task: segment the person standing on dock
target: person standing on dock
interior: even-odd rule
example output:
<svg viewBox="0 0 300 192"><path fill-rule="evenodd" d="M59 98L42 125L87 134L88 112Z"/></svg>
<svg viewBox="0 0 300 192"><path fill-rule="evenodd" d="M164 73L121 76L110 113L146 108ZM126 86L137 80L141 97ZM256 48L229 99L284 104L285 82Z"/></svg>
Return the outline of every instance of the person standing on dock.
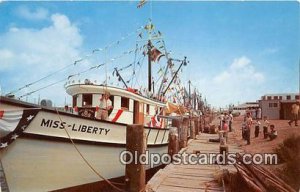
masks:
<svg viewBox="0 0 300 192"><path fill-rule="evenodd" d="M219 126L219 130L221 130L223 125L224 116L223 112L220 113L222 114L218 117L220 122Z"/></svg>
<svg viewBox="0 0 300 192"><path fill-rule="evenodd" d="M232 128L233 116L231 110L229 113L229 132L232 132Z"/></svg>
<svg viewBox="0 0 300 192"><path fill-rule="evenodd" d="M287 123L291 126L293 122L295 122L295 126L298 126L298 122L299 108L299 100L298 102L293 104L291 108L292 119Z"/></svg>
<svg viewBox="0 0 300 192"><path fill-rule="evenodd" d="M261 124L259 120L257 118L255 128L255 137L258 137L259 135L260 130L260 126Z"/></svg>
<svg viewBox="0 0 300 192"><path fill-rule="evenodd" d="M268 129L270 122L268 121L266 116L264 116L263 125L262 123L263 129L264 140L265 139L269 138L268 137Z"/></svg>
<svg viewBox="0 0 300 192"><path fill-rule="evenodd" d="M228 140L228 125L226 121L227 120L223 120L222 124L223 126L221 130L223 131L223 134L225 138L226 144Z"/></svg>
<svg viewBox="0 0 300 192"><path fill-rule="evenodd" d="M252 121L251 113L247 113L246 122L246 135L247 145L250 145L250 135L251 131Z"/></svg>

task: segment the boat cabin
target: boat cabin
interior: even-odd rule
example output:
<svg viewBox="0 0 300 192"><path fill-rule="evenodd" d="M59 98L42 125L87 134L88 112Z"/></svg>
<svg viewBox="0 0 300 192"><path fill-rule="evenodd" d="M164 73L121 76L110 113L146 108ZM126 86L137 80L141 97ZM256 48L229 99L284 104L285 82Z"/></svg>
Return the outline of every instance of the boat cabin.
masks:
<svg viewBox="0 0 300 192"><path fill-rule="evenodd" d="M101 99L105 94L109 93L109 99L111 103L112 108L108 110L108 117L105 119L108 121L129 124L142 124L146 126L153 127L164 127L164 123L162 119L159 120L158 115L164 115L165 104L159 101L147 98L139 94L133 89L123 89L119 88L100 85L90 84L70 84L66 86L66 92L72 96L72 107L79 115L93 118L97 118L97 113L99 112Z"/></svg>

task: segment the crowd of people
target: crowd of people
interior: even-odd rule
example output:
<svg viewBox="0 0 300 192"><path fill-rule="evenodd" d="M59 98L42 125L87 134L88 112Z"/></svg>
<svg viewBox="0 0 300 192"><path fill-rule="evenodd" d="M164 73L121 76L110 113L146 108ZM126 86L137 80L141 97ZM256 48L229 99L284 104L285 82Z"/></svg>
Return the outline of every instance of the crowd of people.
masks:
<svg viewBox="0 0 300 192"><path fill-rule="evenodd" d="M254 137L258 138L261 132L264 139L268 139L272 140L276 138L278 134L274 124L271 124L265 115L262 119L261 116L261 110L257 109L255 110L249 110L247 111L242 124L242 138L247 141L247 145L250 145L251 141L251 130L253 126L255 128L254 133ZM233 116L231 112L228 113L226 112L221 114L219 117L220 124L219 125L219 132L224 136L226 143L228 139L228 132L231 132L232 130Z"/></svg>
<svg viewBox="0 0 300 192"><path fill-rule="evenodd" d="M254 125L255 128L254 133L254 137L259 137L259 134L262 133L263 138L272 140L276 138L278 134L274 124L270 124L270 123L265 115L262 120L258 118L254 121L252 118L250 113L247 113L242 124L242 138L247 141L247 145L250 145L251 141L251 130Z"/></svg>

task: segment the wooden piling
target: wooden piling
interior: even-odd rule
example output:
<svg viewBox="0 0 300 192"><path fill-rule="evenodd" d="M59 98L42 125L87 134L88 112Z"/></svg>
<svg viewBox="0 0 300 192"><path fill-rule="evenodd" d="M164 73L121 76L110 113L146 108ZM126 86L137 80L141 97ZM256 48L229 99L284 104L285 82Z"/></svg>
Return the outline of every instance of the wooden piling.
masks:
<svg viewBox="0 0 300 192"><path fill-rule="evenodd" d="M195 139L196 138L195 123L193 119L190 119L190 137L191 139Z"/></svg>
<svg viewBox="0 0 300 192"><path fill-rule="evenodd" d="M144 129L143 125L137 124L133 124L135 125L127 125L126 134L126 150L132 154L133 154L133 159L136 152L137 156L136 158L140 159L139 158L140 155L145 154L146 146L146 137L144 133ZM131 192L138 192L145 191L145 167L138 161L136 165L134 159L132 162L126 165L125 175L126 191ZM126 159L129 160L129 157Z"/></svg>
<svg viewBox="0 0 300 192"><path fill-rule="evenodd" d="M199 135L200 130L199 127L199 118L198 116L195 120L195 129L196 135Z"/></svg>
<svg viewBox="0 0 300 192"><path fill-rule="evenodd" d="M181 134L179 142L179 147L181 148L185 148L187 146L188 134L188 128L189 120L188 118L184 118L182 122L182 127Z"/></svg>
<svg viewBox="0 0 300 192"><path fill-rule="evenodd" d="M173 119L172 122L172 127L177 127L178 137L179 149L178 149L179 151L182 147L183 149L183 144L182 144L184 132L183 124L183 120L181 119Z"/></svg>
<svg viewBox="0 0 300 192"><path fill-rule="evenodd" d="M178 131L177 127L171 127L169 130L169 140L168 149L168 153L171 157L175 154L177 154L179 150L178 135Z"/></svg>

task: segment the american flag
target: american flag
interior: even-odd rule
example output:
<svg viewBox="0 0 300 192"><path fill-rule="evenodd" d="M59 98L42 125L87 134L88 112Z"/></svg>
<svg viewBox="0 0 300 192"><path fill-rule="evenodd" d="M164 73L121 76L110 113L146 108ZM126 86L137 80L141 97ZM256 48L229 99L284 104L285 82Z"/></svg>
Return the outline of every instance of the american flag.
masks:
<svg viewBox="0 0 300 192"><path fill-rule="evenodd" d="M34 118L38 112L40 110L36 108L28 108L30 109L26 109L6 110L8 109L2 110L0 108L0 150L6 147L18 137L20 136Z"/></svg>

